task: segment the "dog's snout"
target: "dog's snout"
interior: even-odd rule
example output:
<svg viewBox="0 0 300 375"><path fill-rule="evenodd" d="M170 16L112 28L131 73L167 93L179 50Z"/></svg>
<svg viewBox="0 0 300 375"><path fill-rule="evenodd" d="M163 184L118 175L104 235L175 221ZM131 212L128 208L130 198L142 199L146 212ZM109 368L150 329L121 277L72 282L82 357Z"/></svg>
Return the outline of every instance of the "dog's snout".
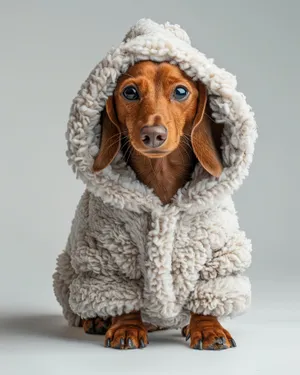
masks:
<svg viewBox="0 0 300 375"><path fill-rule="evenodd" d="M166 140L167 138L168 132L166 127L162 125L154 125L152 126L144 126L141 130L141 139L144 145L150 148L157 148L163 144Z"/></svg>

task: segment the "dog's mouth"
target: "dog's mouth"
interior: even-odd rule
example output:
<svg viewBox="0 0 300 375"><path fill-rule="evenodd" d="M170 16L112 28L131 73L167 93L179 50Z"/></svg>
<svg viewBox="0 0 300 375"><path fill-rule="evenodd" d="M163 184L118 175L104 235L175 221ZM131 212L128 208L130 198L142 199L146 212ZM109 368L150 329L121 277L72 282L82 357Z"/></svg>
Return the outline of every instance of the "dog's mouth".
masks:
<svg viewBox="0 0 300 375"><path fill-rule="evenodd" d="M122 139L122 146L123 152L128 153L128 148L133 147L131 148L135 149L138 153L150 158L159 158L165 156L171 152L171 150L163 150L152 148L148 149L137 147L131 140L130 136L126 135L123 134Z"/></svg>
<svg viewBox="0 0 300 375"><path fill-rule="evenodd" d="M165 156L171 152L168 150L161 150L151 149L149 150L136 150L140 153L150 158L159 158Z"/></svg>
<svg viewBox="0 0 300 375"><path fill-rule="evenodd" d="M171 149L155 148L147 147L147 148L140 144L135 142L132 137L128 134L124 135L124 133L122 137L123 139L123 144L125 148L125 149L129 147L133 148L136 152L149 158L161 158L166 156L175 150L176 146L174 149Z"/></svg>
<svg viewBox="0 0 300 375"><path fill-rule="evenodd" d="M156 149L152 150L143 151L143 153L148 154L165 154L169 152L168 150L154 150Z"/></svg>

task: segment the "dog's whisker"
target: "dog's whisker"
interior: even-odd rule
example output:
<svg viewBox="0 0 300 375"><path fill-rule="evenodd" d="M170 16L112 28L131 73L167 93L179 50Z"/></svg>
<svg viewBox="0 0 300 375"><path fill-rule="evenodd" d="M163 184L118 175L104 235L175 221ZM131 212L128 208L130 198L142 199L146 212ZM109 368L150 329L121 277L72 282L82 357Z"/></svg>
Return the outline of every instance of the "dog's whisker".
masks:
<svg viewBox="0 0 300 375"><path fill-rule="evenodd" d="M123 154L123 158L128 165L129 158L130 159L134 153L134 149L131 144L130 139L131 138L127 138L125 142L122 146L122 150L123 149L125 148L125 152ZM128 152L128 156L126 160L126 158Z"/></svg>
<svg viewBox="0 0 300 375"><path fill-rule="evenodd" d="M103 148L105 149L106 153L110 148L119 143L119 140L116 140L116 141L108 145L108 146L106 149L105 147L108 142L104 143ZM99 150L103 149L102 148L102 147L101 145Z"/></svg>
<svg viewBox="0 0 300 375"><path fill-rule="evenodd" d="M191 137L185 134L184 133L181 139L182 142L186 145L192 150L191 139Z"/></svg>
<svg viewBox="0 0 300 375"><path fill-rule="evenodd" d="M188 160L191 160L192 158L191 154L188 153L188 152L182 144L180 144L179 147L180 154L182 149L186 154L188 158ZM185 143L185 145L189 146L189 145ZM190 146L191 150L192 150L192 149Z"/></svg>
<svg viewBox="0 0 300 375"><path fill-rule="evenodd" d="M208 113L204 112L204 115L210 119L210 120L215 121Z"/></svg>
<svg viewBox="0 0 300 375"><path fill-rule="evenodd" d="M125 151L123 153L123 158L126 162L127 163L128 163L129 157L128 158L126 161L126 156L128 152L130 157L130 141L129 139L123 144L122 148L122 152L124 147L125 149Z"/></svg>
<svg viewBox="0 0 300 375"><path fill-rule="evenodd" d="M123 133L125 132L118 132L118 133L113 135L104 142L102 147L102 143L101 141L100 144L100 148L99 146L100 150L103 146L103 148L105 148L109 142L115 138L117 138L116 142L113 143L109 145L108 149L112 146L113 146L117 143L119 142L119 136Z"/></svg>
<svg viewBox="0 0 300 375"><path fill-rule="evenodd" d="M128 164L128 162L133 152L133 148L129 147L128 148L126 152L127 153L128 151L128 156L126 161L126 154L124 157L127 164Z"/></svg>
<svg viewBox="0 0 300 375"><path fill-rule="evenodd" d="M118 137L121 133L121 132L112 136L107 140L106 141L105 143L104 141L103 148L107 151L106 152L112 147L119 143L119 139ZM117 140L108 145L109 146L105 149L106 145L114 138L117 138ZM102 146L100 143L100 151L102 147ZM121 148L122 150L122 145Z"/></svg>
<svg viewBox="0 0 300 375"><path fill-rule="evenodd" d="M128 161L129 159L130 157L131 159L133 152L134 154L134 149L132 148L131 147L130 153L128 157Z"/></svg>

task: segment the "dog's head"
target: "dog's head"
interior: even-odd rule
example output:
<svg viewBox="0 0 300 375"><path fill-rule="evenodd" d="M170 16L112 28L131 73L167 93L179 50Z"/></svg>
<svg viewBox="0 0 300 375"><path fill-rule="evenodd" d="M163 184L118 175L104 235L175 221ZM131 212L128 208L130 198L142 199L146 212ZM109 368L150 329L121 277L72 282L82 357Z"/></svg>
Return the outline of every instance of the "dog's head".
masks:
<svg viewBox="0 0 300 375"><path fill-rule="evenodd" d="M94 162L94 171L99 171L105 168L114 158L120 149L122 135L126 137L131 146L139 153L151 158L161 158L173 152L185 138L190 139L192 148L197 158L204 168L213 176L220 176L222 169L219 149L220 137L222 130L222 126L213 122L209 114L209 108L207 104L207 94L205 86L200 82L195 82L176 66L168 63L155 63L150 61L138 62L119 78L113 96L109 97L106 104L106 112L102 117L102 130L100 150Z"/></svg>

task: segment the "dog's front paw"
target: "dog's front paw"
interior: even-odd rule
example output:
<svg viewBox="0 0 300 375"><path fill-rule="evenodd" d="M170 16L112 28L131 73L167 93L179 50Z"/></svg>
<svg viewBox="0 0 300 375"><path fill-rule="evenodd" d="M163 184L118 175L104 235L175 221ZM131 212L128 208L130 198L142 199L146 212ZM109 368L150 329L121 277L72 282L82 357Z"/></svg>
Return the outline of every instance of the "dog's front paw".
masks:
<svg viewBox="0 0 300 375"><path fill-rule="evenodd" d="M221 326L216 317L199 315L195 314L191 314L190 324L182 329L182 334L188 341L190 338L190 347L194 349L203 350L218 350L227 349L232 347L236 347L236 343L228 331Z"/></svg>
<svg viewBox="0 0 300 375"><path fill-rule="evenodd" d="M126 314L113 318L111 327L108 330L105 337L105 346L117 349L132 349L143 348L148 345L147 329L141 319L140 313L134 313Z"/></svg>

